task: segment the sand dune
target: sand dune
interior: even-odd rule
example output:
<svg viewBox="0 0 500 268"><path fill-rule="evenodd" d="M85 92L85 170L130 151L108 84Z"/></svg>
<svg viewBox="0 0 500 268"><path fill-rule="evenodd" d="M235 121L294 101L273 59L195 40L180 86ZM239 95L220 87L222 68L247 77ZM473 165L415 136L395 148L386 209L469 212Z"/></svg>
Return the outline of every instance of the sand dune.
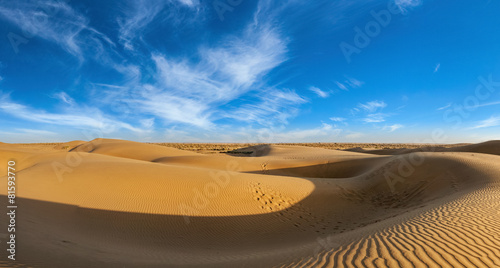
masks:
<svg viewBox="0 0 500 268"><path fill-rule="evenodd" d="M412 152L404 154L380 155L297 146L261 145L238 150L229 154L205 155L156 145L117 140L96 139L90 142L75 141L42 150L11 144L0 144L0 160L4 163L15 158L17 173L19 267L436 267L500 267L500 146L496 141L433 152ZM6 206L6 187L0 187L1 203ZM2 183L7 184L6 168L0 167ZM0 267L12 267L8 262L0 262Z"/></svg>
<svg viewBox="0 0 500 268"><path fill-rule="evenodd" d="M120 140L102 139L96 139L89 142L81 144L73 149L75 151L106 155L147 161L152 161L158 158L176 156L199 155L195 153L167 147L155 145L136 142Z"/></svg>
<svg viewBox="0 0 500 268"><path fill-rule="evenodd" d="M65 150L70 151L79 146L86 143L86 141L76 140L74 141L68 142L56 145L55 147L54 145L54 149L63 150Z"/></svg>
<svg viewBox="0 0 500 268"><path fill-rule="evenodd" d="M414 149L388 149L372 150L368 150L360 148L356 148L347 150L348 151L373 154L380 155L395 155L406 154L414 152L469 152L482 153L487 154L500 155L500 141L488 141L483 143L460 146L445 147L441 146L428 146L420 148Z"/></svg>
<svg viewBox="0 0 500 268"><path fill-rule="evenodd" d="M451 151L458 152L472 152L488 154L500 155L500 141L490 141L482 143L469 145L452 148L448 149Z"/></svg>

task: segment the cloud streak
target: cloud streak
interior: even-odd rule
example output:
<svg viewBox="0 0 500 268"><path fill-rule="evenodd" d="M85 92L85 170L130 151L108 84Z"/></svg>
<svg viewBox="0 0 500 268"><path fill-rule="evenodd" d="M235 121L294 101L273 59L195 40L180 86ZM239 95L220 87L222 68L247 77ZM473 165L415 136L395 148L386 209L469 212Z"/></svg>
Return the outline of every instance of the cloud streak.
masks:
<svg viewBox="0 0 500 268"><path fill-rule="evenodd" d="M48 124L81 128L89 127L95 129L99 129L106 133L109 133L120 129L124 129L136 132L142 132L142 130L134 127L129 124L106 117L98 110L94 108L90 109L83 109L79 112L51 113L41 110L32 109L24 105L13 102L5 95L0 98L0 111L11 116L28 121Z"/></svg>
<svg viewBox="0 0 500 268"><path fill-rule="evenodd" d="M438 63L435 68L434 71L434 73L437 73L439 70L441 66L441 65L442 64Z"/></svg>
<svg viewBox="0 0 500 268"><path fill-rule="evenodd" d="M363 104L360 103L357 107L368 112L372 113L378 110L378 109L382 109L386 107L387 105L384 101L380 101L376 100L375 101L371 101L367 103Z"/></svg>
<svg viewBox="0 0 500 268"><path fill-rule="evenodd" d="M318 96L322 98L326 98L329 97L330 93L326 91L324 91L316 87L312 86L308 88L310 89L309 90L313 92Z"/></svg>
<svg viewBox="0 0 500 268"><path fill-rule="evenodd" d="M355 89L359 88L363 86L364 82L361 81L351 77L345 76L346 79L345 80L341 82L337 81L335 81L335 83L339 89L346 91L348 91L351 89Z"/></svg>
<svg viewBox="0 0 500 268"><path fill-rule="evenodd" d="M124 13L122 17L117 20L119 27L119 40L125 49L130 51L135 50L134 43L141 35L154 20L167 20L176 26L189 19L180 15L179 9L186 7L195 12L200 4L199 0L134 0L128 2L129 7ZM162 12L166 9L169 9L168 13ZM190 18L197 17L196 14Z"/></svg>
<svg viewBox="0 0 500 268"><path fill-rule="evenodd" d="M373 114L368 114L367 117L366 117L361 120L364 121L366 123L378 123L385 122L386 117L388 117L388 115L383 113L375 113Z"/></svg>
<svg viewBox="0 0 500 268"><path fill-rule="evenodd" d="M342 122L346 121L346 118L338 117L331 117L330 120L336 122Z"/></svg>
<svg viewBox="0 0 500 268"><path fill-rule="evenodd" d="M477 122L477 125L471 128L472 129L488 128L498 126L500 125L500 116L491 116L490 118Z"/></svg>
<svg viewBox="0 0 500 268"><path fill-rule="evenodd" d="M435 110L439 111L447 109L451 107L452 105L452 103L450 103L446 105L438 108Z"/></svg>
<svg viewBox="0 0 500 268"><path fill-rule="evenodd" d="M18 26L28 36L37 36L58 45L67 52L77 57L81 61L85 60L84 51L91 51L97 56L104 51L104 46L114 46L114 43L106 36L95 29L89 26L89 20L84 16L77 12L66 3L59 1L4 1L0 7L0 17Z"/></svg>
<svg viewBox="0 0 500 268"><path fill-rule="evenodd" d="M403 125L399 124L393 124L395 125L386 126L382 129L384 130L388 130L386 131L392 132L396 131L396 130L404 127Z"/></svg>
<svg viewBox="0 0 500 268"><path fill-rule="evenodd" d="M423 0L395 0L395 3L400 9L403 13L406 13L409 9L417 7L423 4Z"/></svg>

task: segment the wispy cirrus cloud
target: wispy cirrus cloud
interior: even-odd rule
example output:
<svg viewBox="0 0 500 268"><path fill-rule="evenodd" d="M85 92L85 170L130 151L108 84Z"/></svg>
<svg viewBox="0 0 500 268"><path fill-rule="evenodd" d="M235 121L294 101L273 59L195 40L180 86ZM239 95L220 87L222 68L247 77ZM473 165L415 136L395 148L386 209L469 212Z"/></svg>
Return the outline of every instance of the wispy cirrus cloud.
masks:
<svg viewBox="0 0 500 268"><path fill-rule="evenodd" d="M346 118L338 117L333 117L329 118L331 121L338 122L343 122L347 120Z"/></svg>
<svg viewBox="0 0 500 268"><path fill-rule="evenodd" d="M91 117L77 111L80 107L64 90L53 95L75 113L58 114L50 113L9 102L20 112L19 116L26 120L72 126L88 126L97 127L99 120L116 127L137 131L130 124L114 120L103 111L114 112L130 116L140 113L136 118L127 117L127 121L137 120L143 127L154 128L158 123L190 125L206 129L214 126L216 120L227 118L268 125L271 121L286 123L288 118L296 114L296 106L307 102L293 90L268 85L264 78L267 74L288 59L287 46L289 41L271 21L280 9L267 9L266 7L279 5L265 1L260 2L253 20L238 34L220 35L218 42L202 42L197 45L197 54L186 56L169 54L158 50L152 50L141 35L155 19L170 23L174 20L179 23L191 19L183 17L199 12L200 4L199 0L168 0L164 1L131 1L118 21L118 41L127 50L132 50L136 60L122 61L126 57L120 54L111 40L90 26L89 20L66 3L51 1L41 4L52 7L58 15L52 18L47 14L40 14L47 17L44 23L38 24L27 16L36 17L39 7L33 3L16 3L0 7L0 14L23 29L30 29L43 39L56 43L68 52L83 60L87 57L99 57L88 51L97 51L107 55L99 63L124 75L123 82L114 83L102 82L91 83L90 94L103 109L94 108ZM192 9L194 13L185 12L178 16L172 11L180 8ZM145 51L134 50L139 41L144 45ZM31 119L25 116L30 111L39 114ZM250 101L243 103L237 101L242 95ZM119 110L114 110L115 104L119 104ZM151 117L158 120L147 121ZM55 119L61 114L60 120Z"/></svg>
<svg viewBox="0 0 500 268"><path fill-rule="evenodd" d="M450 103L446 105L438 108L436 110L440 111L443 110L450 108L452 105L452 103Z"/></svg>
<svg viewBox="0 0 500 268"><path fill-rule="evenodd" d="M347 76L344 77L346 77L345 84L346 82L348 86L349 85L352 88L359 88L365 83L361 81L351 77Z"/></svg>
<svg viewBox="0 0 500 268"><path fill-rule="evenodd" d="M76 11L66 3L62 1L4 1L0 7L0 17L16 25L30 36L36 36L56 44L69 53L77 57L82 61L85 59L85 51L91 50L97 58L104 51L104 46L115 46L111 39L95 29L89 26L89 20L82 14Z"/></svg>
<svg viewBox="0 0 500 268"><path fill-rule="evenodd" d="M471 128L472 129L488 128L491 127L500 126L500 116L491 116L490 118L477 122L476 125Z"/></svg>
<svg viewBox="0 0 500 268"><path fill-rule="evenodd" d="M482 103L472 106L467 107L470 109L475 109L484 107L500 105L500 101L494 101L492 102ZM446 105L438 108L435 110L442 111L440 110L445 110L452 107L453 103L450 103Z"/></svg>
<svg viewBox="0 0 500 268"><path fill-rule="evenodd" d="M342 83L338 81L335 81L335 83L338 87L338 88L342 90L347 91L349 90L347 86Z"/></svg>
<svg viewBox="0 0 500 268"><path fill-rule="evenodd" d="M324 91L316 87L312 86L308 88L310 89L309 90L313 92L318 96L322 98L326 98L329 97L330 93L331 92L325 91Z"/></svg>
<svg viewBox="0 0 500 268"><path fill-rule="evenodd" d="M374 100L363 104L363 103L358 104L358 106L357 107L365 111L372 113L378 110L378 109L382 109L386 107L388 105L383 101Z"/></svg>
<svg viewBox="0 0 500 268"><path fill-rule="evenodd" d="M471 107L471 109L479 108L484 107L491 106L500 105L500 101L493 101L495 102L491 102L479 104Z"/></svg>
<svg viewBox="0 0 500 268"><path fill-rule="evenodd" d="M138 1L133 1L129 2L131 5L130 11L128 11L125 17L118 20L118 23L120 27L119 31L120 33L119 39L125 49L132 50L134 49L133 45L133 41L136 37L148 24L152 22L160 11L165 7L166 1L146 1L140 0Z"/></svg>
<svg viewBox="0 0 500 268"><path fill-rule="evenodd" d="M45 130L31 129L24 129L20 128L22 129L15 129L18 131L22 132L22 133L38 135L57 135L57 133L55 132Z"/></svg>
<svg viewBox="0 0 500 268"><path fill-rule="evenodd" d="M44 123L52 125L68 126L73 127L89 127L95 129L100 129L106 132L112 132L116 130L123 129L129 130L135 132L142 132L142 130L134 127L129 124L105 116L102 112L95 108L79 108L74 111L66 111L63 113L50 113L43 110L37 110L21 104L12 101L7 95L0 96L0 111L14 117L33 122Z"/></svg>
<svg viewBox="0 0 500 268"><path fill-rule="evenodd" d="M364 121L366 123L376 123L385 122L387 117L390 115L383 113L372 113L374 114L369 114L364 118L361 120Z"/></svg>
<svg viewBox="0 0 500 268"><path fill-rule="evenodd" d="M396 130L404 127L403 125L399 124L392 124L394 125L385 126L384 125L383 130L388 130L386 131L392 132L396 131Z"/></svg>
<svg viewBox="0 0 500 268"><path fill-rule="evenodd" d="M360 88L365 83L357 79L347 76L345 76L346 79L342 81L334 81L338 88L345 91L350 91L348 90L353 89Z"/></svg>
<svg viewBox="0 0 500 268"><path fill-rule="evenodd" d="M199 4L200 3L199 0L176 0L183 4L190 7L193 7Z"/></svg>
<svg viewBox="0 0 500 268"><path fill-rule="evenodd" d="M301 97L294 91L286 89L280 89L270 88L260 93L256 102L245 104L235 109L230 110L230 112L223 114L223 117L232 118L241 121L252 122L256 122L261 125L266 126L272 126L276 124L286 124L288 119L296 114L297 110L295 106L306 102L306 100Z"/></svg>
<svg viewBox="0 0 500 268"><path fill-rule="evenodd" d="M195 8L200 4L199 0L135 0L133 1L128 1L129 7L124 13L122 17L118 19L119 31L119 39L124 48L128 50L134 50L134 41L140 36L150 23L151 23L156 19L158 19L159 15L164 9L168 8L172 11L168 14L174 14L178 16L163 15L161 19L165 21L165 16L170 17L167 19L173 19L168 22L178 24L184 19L179 17L181 13L177 12L180 6L191 8Z"/></svg>
<svg viewBox="0 0 500 268"><path fill-rule="evenodd" d="M67 104L71 106L75 105L75 100L65 92L58 92L53 95L54 98L58 99Z"/></svg>
<svg viewBox="0 0 500 268"><path fill-rule="evenodd" d="M435 66L434 73L436 73L440 70L441 64L439 63Z"/></svg>
<svg viewBox="0 0 500 268"><path fill-rule="evenodd" d="M40 11L33 3L21 2L0 7L9 21L23 29L32 29L39 37L55 44L83 61L105 55L99 63L105 74L82 78L82 89L88 89L89 96L84 96L85 92L80 92L75 100L67 93L72 91L67 88L50 96L60 101L58 108L40 105L31 107L10 100L2 104L1 112L5 114L7 105L19 113L15 116L27 121L81 128L87 127L96 128L123 129L138 133L156 128L164 131L166 127L179 130L184 129L218 129L227 122L249 123L268 127L288 124L289 119L298 114L298 108L307 101L293 88L279 86L282 81L275 81L273 71L289 59L289 31L283 29L279 19L289 5L306 5L294 0L279 2L264 0L259 1L252 18L239 20L238 31L203 25L206 5L198 0L129 1L110 13L119 17L105 17L111 24L101 28L105 34L95 30L100 21L89 21L95 11L53 0L48 0L41 5L53 7L58 16L51 17L51 12L42 11L40 16L46 16L47 20L38 25L25 16L37 16ZM174 52L157 45L158 38L149 38L148 33L166 30L179 34L181 28L201 25L200 30L215 31L213 38L190 41L188 49ZM363 81L343 75L337 83L347 90L363 87ZM318 128L294 131L293 134L333 133L327 124ZM311 87L311 92L322 98L329 97L335 90L328 91L323 88ZM14 18L15 12L22 12L21 18ZM115 110L115 102L123 106ZM341 122L345 120L338 118L333 122ZM108 78L107 71L114 72ZM29 117L30 112L36 116Z"/></svg>
<svg viewBox="0 0 500 268"><path fill-rule="evenodd" d="M240 120L262 122L262 116L273 116L282 121L291 114L286 111L286 106L303 103L304 99L291 90L281 90L264 86L263 76L286 60L287 44L273 27L262 25L256 26L252 24L239 36L228 36L220 46L208 47L204 45L200 46L198 60L194 61L186 58L175 58L160 54L152 54L151 59L154 63L156 71L153 83L135 85L136 88L141 88L141 93L125 101L136 110L155 116L169 123L179 123L197 126L203 128L209 128L214 125L213 121L222 118L231 118ZM257 100L222 112L218 109L225 106L232 107L230 102L250 92L254 92L258 95ZM117 92L130 90L130 88L111 90Z"/></svg>
<svg viewBox="0 0 500 268"><path fill-rule="evenodd" d="M402 12L405 13L410 9L416 7L417 7L423 4L423 0L395 0L395 4L399 7Z"/></svg>

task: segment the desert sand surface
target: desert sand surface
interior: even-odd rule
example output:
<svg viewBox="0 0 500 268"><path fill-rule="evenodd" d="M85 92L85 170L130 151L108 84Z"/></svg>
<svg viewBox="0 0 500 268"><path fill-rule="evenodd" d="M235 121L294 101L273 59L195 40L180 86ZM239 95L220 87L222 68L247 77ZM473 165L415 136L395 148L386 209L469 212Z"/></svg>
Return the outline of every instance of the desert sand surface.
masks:
<svg viewBox="0 0 500 268"><path fill-rule="evenodd" d="M53 144L14 144L0 143L0 177L3 185L0 189L0 200L5 216L7 203L7 161L16 160L17 229L16 262L9 261L3 256L0 267L500 267L500 141L454 146L422 146L388 149L369 147L349 151L297 145L260 145L213 147L227 153L203 154L160 144L148 144L121 140L97 139L89 142L81 141ZM5 246L7 221L1 220L0 239Z"/></svg>

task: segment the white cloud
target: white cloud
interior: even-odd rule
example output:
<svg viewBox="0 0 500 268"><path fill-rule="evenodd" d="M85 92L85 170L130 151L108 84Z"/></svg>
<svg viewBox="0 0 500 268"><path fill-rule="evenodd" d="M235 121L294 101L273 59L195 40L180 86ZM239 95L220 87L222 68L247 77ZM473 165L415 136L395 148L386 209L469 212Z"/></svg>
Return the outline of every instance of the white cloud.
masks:
<svg viewBox="0 0 500 268"><path fill-rule="evenodd" d="M318 96L322 98L326 98L330 96L328 95L331 93L322 90L316 87L312 86L308 88L310 89L309 90L313 92L318 95Z"/></svg>
<svg viewBox="0 0 500 268"><path fill-rule="evenodd" d="M403 13L406 13L410 7L411 8L416 7L421 5L423 1L421 0L395 0L395 3L400 9Z"/></svg>
<svg viewBox="0 0 500 268"><path fill-rule="evenodd" d="M177 12L177 4L179 4L192 8L199 5L199 0L134 0L128 2L130 5L130 9L124 13L124 17L118 20L120 36L119 37L120 43L128 50L135 50L133 42L151 22L157 18L161 11L167 8L170 10L169 14L176 14L169 17L170 21L169 22L178 25L184 19L189 19L187 18L174 17L176 16L180 16L181 12ZM161 19L165 19L164 15Z"/></svg>
<svg viewBox="0 0 500 268"><path fill-rule="evenodd" d="M480 120L476 126L472 127L472 129L486 128L491 127L499 126L500 124L500 116L492 116L489 118L481 121Z"/></svg>
<svg viewBox="0 0 500 268"><path fill-rule="evenodd" d="M152 129L154 125L155 121L155 118L147 118L149 119L144 119L140 120L140 123L143 128L148 129Z"/></svg>
<svg viewBox="0 0 500 268"><path fill-rule="evenodd" d="M294 91L285 89L281 90L271 88L261 93L259 101L255 103L245 104L238 108L230 111L225 114L224 117L233 118L241 121L256 122L265 126L272 126L276 123L286 124L289 117L294 116L297 111L294 107L299 104L307 102Z"/></svg>
<svg viewBox="0 0 500 268"><path fill-rule="evenodd" d="M205 128L211 127L212 123L209 119L211 112L209 111L210 106L205 103L185 97L179 97L157 89L152 86L144 85L145 90L141 99L133 99L127 100L132 107L135 107L144 113L155 115L157 117L163 119L169 123L183 123Z"/></svg>
<svg viewBox="0 0 500 268"><path fill-rule="evenodd" d="M27 121L43 123L54 125L58 125L74 127L89 127L101 130L106 133L109 133L119 129L125 129L140 133L143 130L133 127L126 123L111 119L106 117L97 109L88 109L77 112L67 112L59 114L57 113L49 113L45 111L32 109L26 106L11 101L8 97L4 95L0 99L0 111L9 114L14 117L20 118Z"/></svg>
<svg viewBox="0 0 500 268"><path fill-rule="evenodd" d="M43 130L31 129L15 129L24 133L38 135L46 135L50 136L53 135L57 135L57 133L50 131Z"/></svg>
<svg viewBox="0 0 500 268"><path fill-rule="evenodd" d="M199 1L197 0L177 0L181 3L187 6L192 7L193 7L199 4Z"/></svg>
<svg viewBox="0 0 500 268"><path fill-rule="evenodd" d="M452 105L452 103L450 103L446 105L437 109L438 111L447 109L451 107Z"/></svg>
<svg viewBox="0 0 500 268"><path fill-rule="evenodd" d="M354 78L346 76L346 78L345 83L346 83L352 88L359 88L365 83Z"/></svg>
<svg viewBox="0 0 500 268"><path fill-rule="evenodd" d="M364 103L359 103L357 107L352 109L351 108L351 112L354 116L355 115L360 112L364 112L368 114L363 118L360 120L366 123L376 123L385 122L386 118L390 116L390 114L382 113L381 110L383 110L388 105L383 101L375 100L362 104Z"/></svg>
<svg viewBox="0 0 500 268"><path fill-rule="evenodd" d="M473 106L467 107L470 109L474 109L484 107L491 106L500 105L500 101L495 101L497 102L492 102L480 104ZM448 104L442 107L437 108L436 110L438 111L445 110L451 107L452 107L453 104L451 103Z"/></svg>
<svg viewBox="0 0 500 268"><path fill-rule="evenodd" d="M500 105L500 101L496 101L496 102L485 103L470 107L472 109L484 107L498 105Z"/></svg>
<svg viewBox="0 0 500 268"><path fill-rule="evenodd" d="M396 130L404 127L403 125L399 124L393 124L395 125L385 126L384 125L383 130L388 130L386 131L392 132Z"/></svg>
<svg viewBox="0 0 500 268"><path fill-rule="evenodd" d="M272 116L283 122L291 113L286 108L306 101L291 90L282 90L264 87L262 77L286 60L286 42L280 37L275 29L264 26L250 26L239 36L230 36L219 46L210 48L205 46L200 47L199 60L194 62L188 59L170 58L160 54L153 54L151 58L156 67L155 81L151 84L139 84L134 87L140 89L140 95L123 100L135 109L157 117L169 123L181 123L206 128L212 128L214 120L226 117L247 121L266 122ZM231 101L251 92L258 98L256 102L234 108L230 107ZM117 95L125 94L131 89L115 89L112 93L123 92ZM225 113L218 110L222 107L231 109Z"/></svg>
<svg viewBox="0 0 500 268"><path fill-rule="evenodd" d="M369 114L363 119L361 120L367 123L377 123L384 122L386 117L388 117L388 115L383 113L377 113L373 114Z"/></svg>
<svg viewBox="0 0 500 268"><path fill-rule="evenodd" d="M348 90L353 89L359 88L365 83L363 82L351 77L345 76L346 80L342 81L344 82L335 81L335 83L339 89L346 91L350 91Z"/></svg>
<svg viewBox="0 0 500 268"><path fill-rule="evenodd" d="M346 118L338 117L332 117L329 119L335 122L341 122L346 121Z"/></svg>
<svg viewBox="0 0 500 268"><path fill-rule="evenodd" d="M48 41L55 43L69 53L77 57L82 61L84 58L84 51L91 50L95 57L99 57L104 51L104 45L113 46L114 44L110 39L98 31L88 25L89 21L87 18L73 9L67 4L62 1L37 1L33 2L7 1L0 6L0 16L21 28L29 36L37 36Z"/></svg>
<svg viewBox="0 0 500 268"><path fill-rule="evenodd" d="M75 105L75 100L65 92L61 92L54 94L53 97L58 99L62 101L67 104L71 105Z"/></svg>
<svg viewBox="0 0 500 268"><path fill-rule="evenodd" d="M346 86L338 81L335 81L336 85L341 89L347 91L349 90Z"/></svg>
<svg viewBox="0 0 500 268"><path fill-rule="evenodd" d="M442 64L438 63L435 68L434 71L434 73L437 73L439 70L441 65Z"/></svg>
<svg viewBox="0 0 500 268"><path fill-rule="evenodd" d="M388 105L384 102L375 100L364 104L358 104L358 107L368 112L372 113L379 109L382 109L386 107Z"/></svg>
<svg viewBox="0 0 500 268"><path fill-rule="evenodd" d="M149 1L139 0L130 2L132 5L131 12L127 14L126 18L118 21L118 23L120 26L120 34L119 38L125 49L132 50L134 49L132 42L136 37L137 33L141 30L145 28L148 24L152 22L159 12L165 7L166 1Z"/></svg>
<svg viewBox="0 0 500 268"><path fill-rule="evenodd" d="M91 83L90 93L94 103L110 109L118 102L123 105L126 112L120 114L129 114L143 128L152 128L161 121L173 124L185 124L206 129L214 127L217 120L228 118L248 122L256 122L266 126L278 123L286 123L288 118L297 114L297 106L307 102L292 89L285 89L266 85L265 76L288 59L287 39L278 28L271 26L278 11L271 9L265 12L261 9L267 6L280 6L272 2L259 1L259 10L255 15L255 20L242 31L230 36L219 36L217 42L205 42L197 47L197 53L182 57L174 57L157 51L143 55L141 50L134 50L138 42L144 42L141 37L149 25L156 24L156 20L176 23L185 18L172 18L179 16L189 16L201 9L199 0L130 1L130 9L126 8L118 23L118 42L128 49L127 54L133 53L139 63L124 60L125 58L110 39L90 26L90 21L82 13L63 2L49 0L40 4L51 12L41 11L35 3L23 3L11 2L0 7L0 16L43 39L53 42L82 60L91 55L103 65L123 74L124 79L116 84ZM51 96L60 100L67 107L58 111L37 109L10 101L3 102L0 111L29 121L66 126L118 129L127 129L137 133L142 130L102 113L100 109L80 106L65 92L59 92ZM181 15L175 12L179 7L193 12L178 12L190 15ZM32 17L44 18L40 24ZM330 92L316 92L324 95ZM10 107L16 113L7 111ZM181 24L172 24L176 27ZM245 101L240 101L243 96Z"/></svg>

